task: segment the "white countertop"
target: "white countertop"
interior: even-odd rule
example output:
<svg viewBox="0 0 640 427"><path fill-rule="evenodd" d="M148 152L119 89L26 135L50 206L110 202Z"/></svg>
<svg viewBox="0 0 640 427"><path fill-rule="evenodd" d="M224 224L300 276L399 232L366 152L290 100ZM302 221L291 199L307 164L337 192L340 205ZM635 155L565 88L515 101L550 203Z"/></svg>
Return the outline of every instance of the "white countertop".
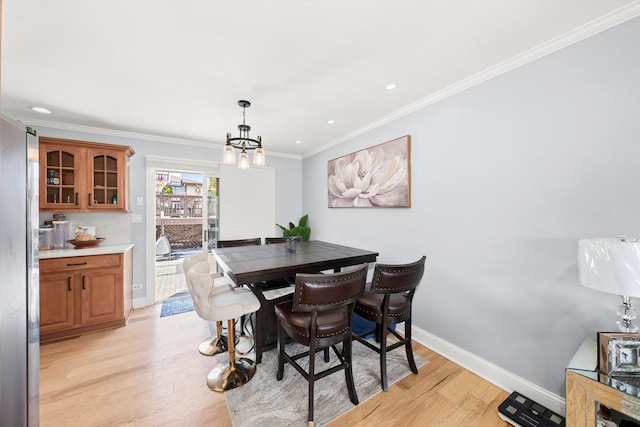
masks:
<svg viewBox="0 0 640 427"><path fill-rule="evenodd" d="M123 253L132 248L133 248L134 244L102 244L94 248L90 248L76 249L72 248L68 249L63 249L43 250L39 251L39 259L61 258L68 257L99 255L118 253Z"/></svg>

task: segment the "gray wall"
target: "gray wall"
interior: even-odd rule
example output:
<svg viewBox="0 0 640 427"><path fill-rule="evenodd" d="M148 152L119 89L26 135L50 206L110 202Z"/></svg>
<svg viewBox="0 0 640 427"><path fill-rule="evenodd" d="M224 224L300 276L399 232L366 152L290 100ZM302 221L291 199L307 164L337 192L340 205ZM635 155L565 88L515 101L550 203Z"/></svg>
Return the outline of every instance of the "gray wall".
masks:
<svg viewBox="0 0 640 427"><path fill-rule="evenodd" d="M380 251L379 262L411 262L426 254L427 270L414 302L415 325L560 396L564 396L564 369L585 336L595 337L596 331L615 330L617 297L581 287L577 281L576 255L578 237L640 235L640 200L637 192L640 181L640 54L640 19L635 19L477 86L309 158L303 160L303 210L309 212L314 238ZM327 160L408 134L412 137L412 207L408 209L328 209L326 176Z"/></svg>
<svg viewBox="0 0 640 427"><path fill-rule="evenodd" d="M155 260L154 253L147 253L146 230L146 204L156 202L144 200L144 206L136 206L136 200L139 196L145 198L146 190L146 155L183 159L220 161L222 157L222 145L192 144L177 144L114 136L41 127L36 127L40 136L47 136L126 145L133 147L135 153L130 162L130 203L131 213L112 214L92 213L66 215L73 222L78 222L99 227L109 243L135 243L133 254L133 284L143 284L143 289L134 291L134 299L142 299L147 293L147 283L151 283L155 279L146 277L145 262ZM267 155L267 166L276 168L276 222L285 224L292 220L296 221L301 215L301 194L302 190L301 175L302 160L271 155L266 145ZM135 214L142 215L143 223L131 223L131 217ZM41 220L50 218L51 213L42 213ZM274 225L274 235L280 235L281 231ZM151 241L155 241L154 235Z"/></svg>
<svg viewBox="0 0 640 427"><path fill-rule="evenodd" d="M564 368L583 339L603 330L614 330L619 298L581 287L577 282L576 255L578 237L640 235L640 204L635 191L639 181L640 123L640 57L636 51L640 35L640 20L636 19L538 60L302 161L268 156L268 165L276 168L277 223L296 222L301 214L309 212L313 238L378 250L380 262L407 262L427 254L427 270L415 301L415 325L482 358L559 395L564 396ZM327 160L407 134L412 138L412 208L408 209L329 209L327 205ZM145 207L135 207L135 198L145 194L145 154L216 160L221 158L219 147L188 146L51 129L38 127L39 134L131 145L137 153L131 160L132 213L145 215ZM145 224L130 224L134 253L134 283L145 283Z"/></svg>

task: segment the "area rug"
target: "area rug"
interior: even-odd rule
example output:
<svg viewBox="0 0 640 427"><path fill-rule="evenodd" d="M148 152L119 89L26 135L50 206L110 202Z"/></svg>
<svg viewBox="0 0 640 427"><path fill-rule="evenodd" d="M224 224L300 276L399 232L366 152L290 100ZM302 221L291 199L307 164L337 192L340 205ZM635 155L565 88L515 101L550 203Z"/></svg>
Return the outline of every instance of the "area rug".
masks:
<svg viewBox="0 0 640 427"><path fill-rule="evenodd" d="M263 353L262 363L258 365L255 376L246 384L239 388L225 392L227 402L234 427L273 426L283 427L290 426L303 426L307 425L308 401L308 382L292 367L285 363L284 378L280 381L276 380L277 364L277 349ZM343 371L339 371L315 382L314 411L315 426L322 426L347 411L355 407L350 401ZM378 354L354 341L353 346L353 369L355 385L360 404L381 390ZM400 348L387 354L387 369L389 385L412 373L407 362L404 349ZM329 364L324 363L321 352L316 359L316 372L338 363L332 350ZM428 362L414 354L416 364L419 368ZM287 344L288 348L296 347L288 352L293 353L303 348L298 344ZM301 366L307 369L307 358L299 360Z"/></svg>
<svg viewBox="0 0 640 427"><path fill-rule="evenodd" d="M194 307L193 302L190 295L188 291L184 291L173 295L163 301L161 309L160 317L169 316L186 312L193 311Z"/></svg>

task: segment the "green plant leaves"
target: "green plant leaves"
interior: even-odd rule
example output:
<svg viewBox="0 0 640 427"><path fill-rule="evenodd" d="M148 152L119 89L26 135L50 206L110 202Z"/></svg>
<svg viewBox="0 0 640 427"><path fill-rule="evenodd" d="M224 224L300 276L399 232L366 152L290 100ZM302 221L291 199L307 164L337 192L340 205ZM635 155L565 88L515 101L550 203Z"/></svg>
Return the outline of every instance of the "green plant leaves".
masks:
<svg viewBox="0 0 640 427"><path fill-rule="evenodd" d="M307 226L308 220L308 214L306 214L300 218L297 226L291 222L289 222L289 227L288 229L279 224L275 224L282 229L283 233L283 237L290 237L301 236L303 241L308 241L310 237L311 229Z"/></svg>

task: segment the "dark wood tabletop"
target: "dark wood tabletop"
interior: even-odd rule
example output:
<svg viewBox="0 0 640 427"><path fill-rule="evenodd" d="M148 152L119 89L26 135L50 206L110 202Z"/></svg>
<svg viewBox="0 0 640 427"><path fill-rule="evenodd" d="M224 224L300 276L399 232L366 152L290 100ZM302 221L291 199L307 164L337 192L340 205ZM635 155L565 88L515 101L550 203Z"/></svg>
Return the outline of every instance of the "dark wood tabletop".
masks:
<svg viewBox="0 0 640 427"><path fill-rule="evenodd" d="M285 250L285 244L255 245L214 249L215 259L222 270L238 285L255 283L260 281L275 280L293 276L297 273L314 273L331 269L338 272L343 267L355 265L367 262L375 262L379 254L377 252L314 240L315 241L296 242L296 252L292 253Z"/></svg>
<svg viewBox="0 0 640 427"><path fill-rule="evenodd" d="M263 285L269 286L269 281L283 282L287 285L297 273L317 273L327 270L339 271L344 267L357 265L366 262L374 263L379 253L320 241L307 241L305 242L296 242L296 252L287 252L285 243L275 244L239 246L214 249L213 253L220 268L238 285L247 285L260 300L261 306L252 321L255 344L255 353L256 363L261 363L263 351L275 347L277 335L277 323L274 311L275 304L294 296L290 293L273 300L265 298Z"/></svg>

